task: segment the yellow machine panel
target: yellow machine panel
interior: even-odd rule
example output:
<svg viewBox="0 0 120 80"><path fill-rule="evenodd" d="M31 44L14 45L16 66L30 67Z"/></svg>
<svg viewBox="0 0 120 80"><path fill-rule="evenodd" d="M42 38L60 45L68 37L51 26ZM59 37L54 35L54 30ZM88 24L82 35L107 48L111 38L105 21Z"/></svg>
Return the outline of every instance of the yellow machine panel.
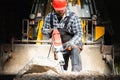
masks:
<svg viewBox="0 0 120 80"><path fill-rule="evenodd" d="M43 20L40 20L38 23L38 31L37 40L42 40L43 38L41 28L42 30ZM35 44L39 44L41 43L37 43Z"/></svg>
<svg viewBox="0 0 120 80"><path fill-rule="evenodd" d="M104 26L96 26L95 29L95 40L97 40L103 36L104 36L105 32L105 30Z"/></svg>

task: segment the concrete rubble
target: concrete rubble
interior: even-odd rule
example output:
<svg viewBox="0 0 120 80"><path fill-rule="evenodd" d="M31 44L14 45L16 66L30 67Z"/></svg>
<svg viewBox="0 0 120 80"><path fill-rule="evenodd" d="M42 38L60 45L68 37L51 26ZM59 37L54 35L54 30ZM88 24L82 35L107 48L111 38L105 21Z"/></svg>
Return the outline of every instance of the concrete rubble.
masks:
<svg viewBox="0 0 120 80"><path fill-rule="evenodd" d="M89 45L85 45L83 51L79 54L81 55L82 63L83 68L81 72L71 72L71 63L69 63L69 66L67 71L61 71L61 68L58 61L54 60L52 49L50 52L49 58L48 56L50 47L51 46L46 44L42 45L25 44L21 45L16 44L16 45L12 46L14 47L14 51L12 53L12 58L6 62L6 63L3 70L3 74L14 74L17 76L13 79L16 80L106 80L107 76L112 77L109 75L112 75L110 70L106 63L102 60L102 56L100 53L100 49L99 45L93 45L95 46Z"/></svg>

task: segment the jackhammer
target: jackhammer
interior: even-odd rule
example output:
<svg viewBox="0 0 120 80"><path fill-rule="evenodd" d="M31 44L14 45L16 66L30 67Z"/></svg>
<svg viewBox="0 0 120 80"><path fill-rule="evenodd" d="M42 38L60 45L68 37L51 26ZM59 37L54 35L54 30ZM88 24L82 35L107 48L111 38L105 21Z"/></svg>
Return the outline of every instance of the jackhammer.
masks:
<svg viewBox="0 0 120 80"><path fill-rule="evenodd" d="M52 33L52 41L54 54L54 59L59 61L60 67L61 65L61 70L63 70L63 65L65 64L63 56L63 47L61 38L60 33L58 30L59 29L54 29Z"/></svg>

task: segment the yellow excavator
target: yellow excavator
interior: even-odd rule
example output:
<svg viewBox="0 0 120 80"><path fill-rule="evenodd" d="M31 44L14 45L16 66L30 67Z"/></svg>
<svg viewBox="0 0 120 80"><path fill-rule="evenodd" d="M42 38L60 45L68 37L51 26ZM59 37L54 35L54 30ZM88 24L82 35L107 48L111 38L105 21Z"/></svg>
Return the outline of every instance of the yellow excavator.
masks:
<svg viewBox="0 0 120 80"><path fill-rule="evenodd" d="M98 25L97 17L98 19L97 13L96 6L94 6L95 4L94 0L76 0L72 1L74 0L69 0L68 3L68 7L75 12L76 12L76 13L81 19L82 25L82 29L83 27L84 33L83 42L86 44L91 44L98 43L102 42L103 43L105 31L105 25ZM41 30L44 19L44 18L48 13L49 12L52 10L51 7L50 0L43 1L39 0L34 0L30 15L30 20L28 21L28 25L25 26L23 26L22 31L23 29L22 33L23 31L23 37L22 39L24 39L24 36L26 36L25 38L33 40L42 40L43 38L43 34L42 36ZM25 27L27 26L27 30L26 31L28 32L24 32L24 27ZM23 20L23 24L26 23L26 20ZM27 35L25 35L24 34L25 33L27 33Z"/></svg>
<svg viewBox="0 0 120 80"><path fill-rule="evenodd" d="M51 42L49 38L47 36L43 35L41 31L45 16L52 10L51 4L51 0L33 0L33 3L30 14L29 19L23 19L22 22L22 39L20 40L12 40L12 51L14 52L10 52L13 54L22 56L22 58L18 58L16 55L14 58L14 59L15 60L11 60L11 65L10 62L5 65L4 68L3 72L4 74L6 73L15 74L19 73L20 75L24 73L24 72L28 73L37 72L43 72L43 71L39 69L44 69L40 66L39 66L41 68L37 69L32 69L28 70L28 65L35 63L34 68L39 68L35 66L37 64L51 66L52 63L51 64L52 61L54 62L52 49L51 48ZM68 4L67 7L76 13L79 17L82 24L83 32L84 33L83 36L82 40L84 44L83 45L83 50L80 55L81 55L82 59L82 64L83 68L82 72L87 74L89 72L97 73L101 74L106 75L116 74L116 70L114 64L114 49L112 45L113 44L107 45L105 45L105 40L106 26L106 22L101 22L100 20L99 11L97 8L97 1L95 0L68 0ZM14 67L14 66L19 66L16 70ZM46 61L46 58L51 60L50 61ZM42 63L43 60L47 62ZM52 67L49 69L53 69L53 64ZM19 63L14 61L20 61ZM7 66L11 66L9 68L9 70ZM37 58L38 60L39 63L37 63ZM12 64L14 63L18 63L16 64ZM53 71L57 72L56 70ZM47 69L48 71L48 66Z"/></svg>

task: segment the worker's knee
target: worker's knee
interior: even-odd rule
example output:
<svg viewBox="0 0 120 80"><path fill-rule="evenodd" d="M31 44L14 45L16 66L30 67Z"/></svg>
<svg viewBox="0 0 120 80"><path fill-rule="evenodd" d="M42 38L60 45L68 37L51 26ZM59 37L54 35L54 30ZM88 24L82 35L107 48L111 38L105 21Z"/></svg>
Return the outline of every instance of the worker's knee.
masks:
<svg viewBox="0 0 120 80"><path fill-rule="evenodd" d="M73 46L72 49L73 51L80 52L80 50L78 46Z"/></svg>
<svg viewBox="0 0 120 80"><path fill-rule="evenodd" d="M72 47L71 55L72 54L79 54L80 52L78 48L74 47Z"/></svg>

